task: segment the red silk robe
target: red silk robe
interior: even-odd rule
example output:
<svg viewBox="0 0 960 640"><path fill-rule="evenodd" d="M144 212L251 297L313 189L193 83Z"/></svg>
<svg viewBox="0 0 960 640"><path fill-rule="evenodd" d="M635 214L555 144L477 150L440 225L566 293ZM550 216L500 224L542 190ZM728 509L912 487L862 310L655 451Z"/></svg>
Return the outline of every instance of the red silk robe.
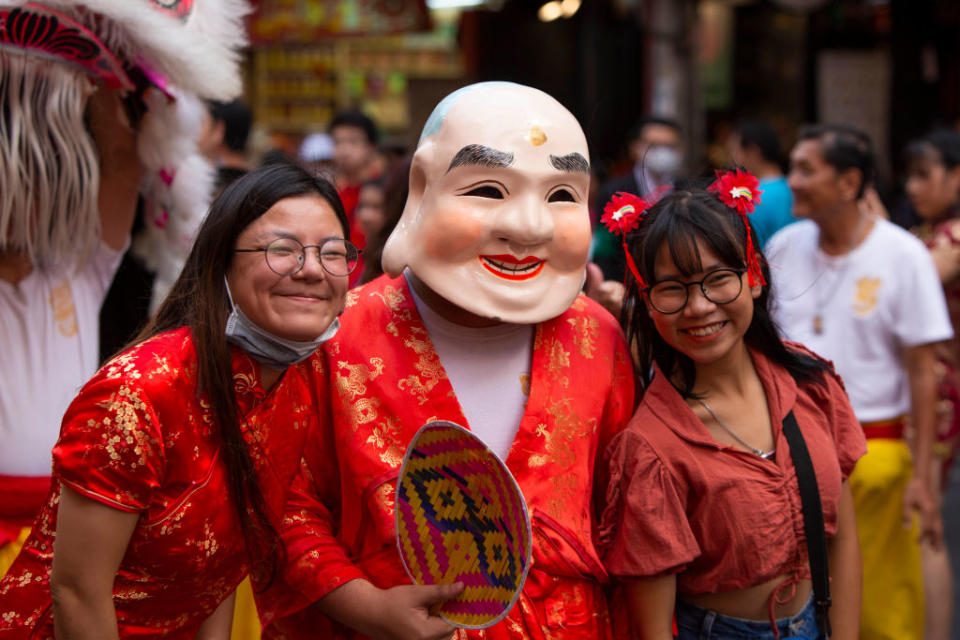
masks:
<svg viewBox="0 0 960 640"><path fill-rule="evenodd" d="M251 571L247 550L229 495L225 465L220 459L221 439L212 422L207 402L197 395L196 356L188 328L157 335L111 360L86 384L65 415L59 440L54 449L53 488L22 551L0 585L0 638L53 638L53 623L49 580L61 485L114 509L141 514L114 582L113 596L120 638L194 638L199 626ZM317 428L311 394L298 370L287 371L268 393L260 385L259 366L241 350L232 348L234 384L243 431L274 526L279 528L286 494L300 467L306 433Z"/></svg>
<svg viewBox="0 0 960 640"><path fill-rule="evenodd" d="M405 449L417 430L429 420L442 419L468 425L403 278L382 277L350 293L341 331L308 362L322 412L329 410L319 440L307 444L304 473L295 483L282 534L289 554L285 582L264 594L259 603L267 637L357 637L354 633L305 607L353 578L364 578L381 588L410 583L401 563L395 540L394 491ZM505 620L484 631L459 631L459 637L501 639L530 638L597 639L611 636L607 606L602 586L608 578L591 538L596 524L592 497L595 460L611 437L622 429L633 410L634 380L626 344L613 317L582 295L565 314L536 326L529 397L524 416L506 462L525 495L533 525L533 564L520 599Z"/></svg>

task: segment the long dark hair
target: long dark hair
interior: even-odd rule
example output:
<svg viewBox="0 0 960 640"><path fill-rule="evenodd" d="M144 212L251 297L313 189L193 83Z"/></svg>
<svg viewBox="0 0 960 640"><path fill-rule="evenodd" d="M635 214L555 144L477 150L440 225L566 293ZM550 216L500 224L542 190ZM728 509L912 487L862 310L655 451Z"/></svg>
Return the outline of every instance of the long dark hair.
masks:
<svg viewBox="0 0 960 640"><path fill-rule="evenodd" d="M629 248L641 275L648 284L655 284L654 267L658 251L664 246L668 247L673 261L685 278L702 270L701 257L696 243L699 238L729 267L746 269L746 228L739 214L701 187L669 192L651 208L638 229L629 237ZM627 287L622 318L629 342L638 358L637 369L642 389L646 388L652 379L654 362L670 378L684 397L694 397L696 370L692 360L672 347L661 337L647 311L646 301L635 280L631 277ZM744 337L745 343L788 371L798 383L821 382L826 365L817 359L789 348L784 344L772 319L770 311L770 286L764 286L754 305L753 317ZM765 280L770 281L769 267L758 248L758 257Z"/></svg>
<svg viewBox="0 0 960 640"><path fill-rule="evenodd" d="M922 138L913 140L908 144L905 154L908 165L923 159L930 159L943 165L948 172L960 165L960 133L946 129L941 129L930 132ZM951 212L956 213L958 202L954 202Z"/></svg>
<svg viewBox="0 0 960 640"><path fill-rule="evenodd" d="M205 393L222 440L221 458L226 466L231 503L235 506L252 565L259 567L264 560L268 585L275 575L282 550L277 530L270 523L267 508L250 455L240 429L240 418L235 396L231 356L225 333L229 304L225 286L225 276L233 258L237 238L244 229L282 199L313 194L320 196L332 207L348 239L349 230L343 206L333 186L326 179L314 177L304 169L291 163L278 163L246 174L227 187L213 203L198 232L196 240L179 277L154 317L134 341L139 342L165 331L186 326L190 328L197 357L198 394Z"/></svg>

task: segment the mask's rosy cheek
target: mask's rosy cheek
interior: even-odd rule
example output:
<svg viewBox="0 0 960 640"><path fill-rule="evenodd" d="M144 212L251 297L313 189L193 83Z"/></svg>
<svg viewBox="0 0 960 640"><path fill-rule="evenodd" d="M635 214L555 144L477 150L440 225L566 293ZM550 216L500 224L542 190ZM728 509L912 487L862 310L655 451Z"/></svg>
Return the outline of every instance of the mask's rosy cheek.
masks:
<svg viewBox="0 0 960 640"><path fill-rule="evenodd" d="M422 250L425 254L433 258L475 258L480 244L484 239L486 231L484 222L481 218L473 216L470 212L460 209L441 209L426 217L419 231Z"/></svg>
<svg viewBox="0 0 960 640"><path fill-rule="evenodd" d="M561 216L555 219L554 234L551 250L551 261L557 270L573 270L582 269L586 262L589 251L591 237L589 220L586 215L578 214L579 215Z"/></svg>

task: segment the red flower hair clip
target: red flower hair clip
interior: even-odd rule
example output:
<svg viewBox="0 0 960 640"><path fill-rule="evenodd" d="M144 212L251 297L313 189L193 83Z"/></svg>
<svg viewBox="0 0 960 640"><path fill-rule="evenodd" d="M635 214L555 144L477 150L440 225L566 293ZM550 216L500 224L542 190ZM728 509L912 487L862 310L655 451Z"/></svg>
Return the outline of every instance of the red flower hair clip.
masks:
<svg viewBox="0 0 960 640"><path fill-rule="evenodd" d="M637 228L641 219L650 205L647 201L633 194L622 192L617 192L612 197L609 203L605 206L601 221L611 233L622 235Z"/></svg>
<svg viewBox="0 0 960 640"><path fill-rule="evenodd" d="M754 211L756 205L760 203L762 191L758 189L759 183L758 179L750 173L736 168L734 171L716 172L717 179L708 187L708 191L716 194L723 203L737 212L741 217L745 226L747 243L746 250L746 258L748 270L748 279L750 286L754 286L759 282L762 286L766 284L758 259L748 219L748 215Z"/></svg>
<svg viewBox="0 0 960 640"><path fill-rule="evenodd" d="M627 265L641 289L647 287L629 251L626 240L626 233L638 228L640 223L646 212L666 189L658 189L647 199L626 192L617 192L605 206L601 221L613 235L620 235Z"/></svg>

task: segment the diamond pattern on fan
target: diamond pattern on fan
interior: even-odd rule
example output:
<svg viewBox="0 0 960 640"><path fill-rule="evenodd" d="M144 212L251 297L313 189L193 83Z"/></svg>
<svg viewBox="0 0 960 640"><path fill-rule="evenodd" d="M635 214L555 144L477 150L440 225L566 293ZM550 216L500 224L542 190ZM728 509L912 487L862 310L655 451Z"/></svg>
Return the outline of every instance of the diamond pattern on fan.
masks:
<svg viewBox="0 0 960 640"><path fill-rule="evenodd" d="M469 628L485 628L501 620L517 600L529 567L531 538L529 517L523 496L508 469L483 443L467 430L451 422L433 422L424 426L413 439L405 456L396 492L396 518L398 545L405 567L412 580L418 584L465 583L465 590L459 597L442 605L440 614L453 625Z"/></svg>

